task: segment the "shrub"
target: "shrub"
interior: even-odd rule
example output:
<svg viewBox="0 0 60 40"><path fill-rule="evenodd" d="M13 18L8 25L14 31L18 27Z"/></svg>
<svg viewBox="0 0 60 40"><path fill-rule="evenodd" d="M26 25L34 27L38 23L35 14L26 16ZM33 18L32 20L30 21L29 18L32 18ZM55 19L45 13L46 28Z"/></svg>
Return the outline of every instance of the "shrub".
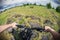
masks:
<svg viewBox="0 0 60 40"><path fill-rule="evenodd" d="M33 6L30 6L30 8L33 8Z"/></svg>
<svg viewBox="0 0 60 40"><path fill-rule="evenodd" d="M23 4L23 6L26 6L28 4Z"/></svg>
<svg viewBox="0 0 60 40"><path fill-rule="evenodd" d="M56 11L60 13L60 7L59 5L56 9Z"/></svg>
<svg viewBox="0 0 60 40"><path fill-rule="evenodd" d="M38 6L43 6L41 4Z"/></svg>

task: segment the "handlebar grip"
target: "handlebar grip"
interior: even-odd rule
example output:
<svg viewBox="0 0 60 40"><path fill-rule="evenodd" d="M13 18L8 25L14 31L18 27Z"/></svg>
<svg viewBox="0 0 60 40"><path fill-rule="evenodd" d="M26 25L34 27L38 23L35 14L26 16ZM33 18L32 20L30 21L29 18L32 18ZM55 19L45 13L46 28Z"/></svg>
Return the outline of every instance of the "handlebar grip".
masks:
<svg viewBox="0 0 60 40"><path fill-rule="evenodd" d="M31 28L34 30L40 31L44 31L46 29L42 28L38 27L39 28Z"/></svg>

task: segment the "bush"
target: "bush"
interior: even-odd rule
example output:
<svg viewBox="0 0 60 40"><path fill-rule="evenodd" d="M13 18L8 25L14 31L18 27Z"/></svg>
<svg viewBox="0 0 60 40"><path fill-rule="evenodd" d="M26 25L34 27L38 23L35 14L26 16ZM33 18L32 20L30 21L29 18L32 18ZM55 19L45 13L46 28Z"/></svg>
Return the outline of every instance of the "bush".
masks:
<svg viewBox="0 0 60 40"><path fill-rule="evenodd" d="M28 4L23 4L23 6L26 6Z"/></svg>
<svg viewBox="0 0 60 40"><path fill-rule="evenodd" d="M38 6L43 6L41 4Z"/></svg>
<svg viewBox="0 0 60 40"><path fill-rule="evenodd" d="M30 6L30 8L35 8L32 6Z"/></svg>
<svg viewBox="0 0 60 40"><path fill-rule="evenodd" d="M49 10L51 7L51 3L49 3L46 5Z"/></svg>
<svg viewBox="0 0 60 40"><path fill-rule="evenodd" d="M59 5L56 9L56 11L60 13L60 7Z"/></svg>

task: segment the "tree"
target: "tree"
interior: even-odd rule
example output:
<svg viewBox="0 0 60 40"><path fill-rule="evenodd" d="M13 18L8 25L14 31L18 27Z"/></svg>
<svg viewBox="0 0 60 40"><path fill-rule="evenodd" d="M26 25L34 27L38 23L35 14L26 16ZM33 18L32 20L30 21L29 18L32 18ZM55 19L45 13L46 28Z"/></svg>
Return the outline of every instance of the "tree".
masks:
<svg viewBox="0 0 60 40"><path fill-rule="evenodd" d="M32 4L35 5L36 5L36 3Z"/></svg>
<svg viewBox="0 0 60 40"><path fill-rule="evenodd" d="M56 11L60 13L60 7L59 5L56 9Z"/></svg>
<svg viewBox="0 0 60 40"><path fill-rule="evenodd" d="M49 3L46 5L49 10L51 7L51 3Z"/></svg>
<svg viewBox="0 0 60 40"><path fill-rule="evenodd" d="M25 4L28 5L29 5L29 3Z"/></svg>

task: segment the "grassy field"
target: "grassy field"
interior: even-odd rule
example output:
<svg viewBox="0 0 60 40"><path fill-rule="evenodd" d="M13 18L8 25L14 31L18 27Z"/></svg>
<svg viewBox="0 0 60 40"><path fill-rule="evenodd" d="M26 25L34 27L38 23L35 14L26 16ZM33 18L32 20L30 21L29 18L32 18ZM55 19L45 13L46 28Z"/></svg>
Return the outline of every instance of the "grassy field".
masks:
<svg viewBox="0 0 60 40"><path fill-rule="evenodd" d="M46 25L50 26L56 30L56 32L59 28L60 17L60 13L56 12L56 10L54 9L47 9L47 8L43 6L32 5L29 5L25 6L21 6L15 7L5 11L0 14L0 25L6 24L14 22L18 22L20 24L24 24L29 27L33 27L31 25L31 23L35 24L33 23L38 23L36 25L40 24L39 25L39 26L43 26L42 27ZM37 40L41 40L40 39L39 37L42 37L40 36L39 35L38 39L34 38ZM41 35L43 34L41 33L37 32Z"/></svg>

